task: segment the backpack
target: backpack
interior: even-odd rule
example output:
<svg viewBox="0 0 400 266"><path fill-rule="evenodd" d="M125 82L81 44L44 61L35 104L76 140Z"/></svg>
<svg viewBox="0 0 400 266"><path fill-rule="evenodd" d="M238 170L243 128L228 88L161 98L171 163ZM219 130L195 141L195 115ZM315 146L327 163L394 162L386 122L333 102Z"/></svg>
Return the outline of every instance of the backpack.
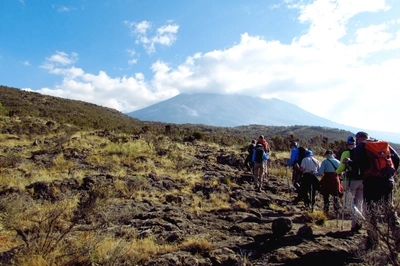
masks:
<svg viewBox="0 0 400 266"><path fill-rule="evenodd" d="M251 154L252 154L255 148L255 144L250 144L247 149L248 153Z"/></svg>
<svg viewBox="0 0 400 266"><path fill-rule="evenodd" d="M353 167L349 168L351 167L346 166L346 176L355 180L361 180L363 179L362 175L360 175L358 170L356 169L358 168ZM348 149L344 151L348 151L350 155L350 159L353 160L354 160L354 154L355 150L354 148L352 149Z"/></svg>
<svg viewBox="0 0 400 266"><path fill-rule="evenodd" d="M259 147L261 148L256 148L256 151L255 162L260 163L262 163L264 159L263 157L264 153L264 151L263 147Z"/></svg>
<svg viewBox="0 0 400 266"><path fill-rule="evenodd" d="M298 155L296 161L297 164L300 165L301 165L302 160L306 157L305 153L307 149L303 147L298 147Z"/></svg>
<svg viewBox="0 0 400 266"><path fill-rule="evenodd" d="M367 155L369 159L369 167L364 170L364 176L371 177L389 177L393 176L396 171L393 162L391 158L391 154L388 142L382 141L366 141L365 144L365 148Z"/></svg>

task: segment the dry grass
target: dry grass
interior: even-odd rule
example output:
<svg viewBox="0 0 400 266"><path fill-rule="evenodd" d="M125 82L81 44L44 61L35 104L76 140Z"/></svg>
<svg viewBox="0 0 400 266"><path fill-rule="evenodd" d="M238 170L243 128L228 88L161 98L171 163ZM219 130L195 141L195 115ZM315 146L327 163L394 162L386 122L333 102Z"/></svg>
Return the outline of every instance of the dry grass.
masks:
<svg viewBox="0 0 400 266"><path fill-rule="evenodd" d="M310 222L310 223L315 224L320 226L325 224L328 219L328 218L323 211L322 211L316 210L318 211L308 212L305 215L305 219Z"/></svg>
<svg viewBox="0 0 400 266"><path fill-rule="evenodd" d="M193 236L195 237L190 237L186 239L179 245L179 249L181 250L185 250L190 252L193 254L204 254L212 250L213 246L209 241L209 237L203 236Z"/></svg>

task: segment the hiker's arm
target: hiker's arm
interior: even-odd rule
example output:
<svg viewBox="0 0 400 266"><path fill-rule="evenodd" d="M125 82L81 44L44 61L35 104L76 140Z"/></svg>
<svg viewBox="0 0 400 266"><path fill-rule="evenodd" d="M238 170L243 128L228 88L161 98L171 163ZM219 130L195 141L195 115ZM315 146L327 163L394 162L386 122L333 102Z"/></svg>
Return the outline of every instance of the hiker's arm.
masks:
<svg viewBox="0 0 400 266"><path fill-rule="evenodd" d="M318 168L317 166L317 172L313 174L316 176L321 176L323 175L325 171L325 167L326 163L324 160L321 165L322 166Z"/></svg>
<svg viewBox="0 0 400 266"><path fill-rule="evenodd" d="M303 159L299 168L299 169L300 172L304 172L305 170L305 168L306 164L305 159Z"/></svg>
<svg viewBox="0 0 400 266"><path fill-rule="evenodd" d="M291 166L295 163L296 157L296 155L297 149L292 149L290 160L287 162L286 166Z"/></svg>
<svg viewBox="0 0 400 266"><path fill-rule="evenodd" d="M340 174L345 171L346 167L346 162L348 161L344 159L349 159L350 155L348 151L344 151L341 156L340 160L340 164L336 171L337 174Z"/></svg>
<svg viewBox="0 0 400 266"><path fill-rule="evenodd" d="M389 147L390 151L392 160L395 168L397 170L399 166L400 160L399 154L390 146Z"/></svg>

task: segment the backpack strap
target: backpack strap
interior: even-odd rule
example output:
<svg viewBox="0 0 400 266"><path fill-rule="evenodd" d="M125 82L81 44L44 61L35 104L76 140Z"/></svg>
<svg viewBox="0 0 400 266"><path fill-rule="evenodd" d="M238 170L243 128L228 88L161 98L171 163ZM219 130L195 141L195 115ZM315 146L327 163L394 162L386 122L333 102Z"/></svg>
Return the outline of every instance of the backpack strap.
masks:
<svg viewBox="0 0 400 266"><path fill-rule="evenodd" d="M332 165L334 168L336 172L337 168L334 164L333 164L331 160L327 159L327 161L329 161Z"/></svg>

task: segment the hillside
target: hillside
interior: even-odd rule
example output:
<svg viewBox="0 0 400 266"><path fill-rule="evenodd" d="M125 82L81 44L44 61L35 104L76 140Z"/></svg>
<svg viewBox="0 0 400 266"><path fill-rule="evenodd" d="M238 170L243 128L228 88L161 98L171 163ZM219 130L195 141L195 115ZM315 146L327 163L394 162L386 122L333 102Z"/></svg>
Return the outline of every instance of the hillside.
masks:
<svg viewBox="0 0 400 266"><path fill-rule="evenodd" d="M165 133L166 126L182 138L187 138L197 132L202 132L202 138L209 136L213 139L224 139L229 138L226 142L231 142L235 139L243 144L247 144L252 139L262 134L269 138L275 136L290 137L304 141L305 146L313 136L320 136L327 137L329 142L344 140L352 133L347 131L320 127L298 126L268 126L254 125L233 127L220 127L192 124L185 124L181 125L169 123L142 121L123 114L113 109L103 107L85 102L44 95L33 92L29 92L3 86L0 86L0 103L2 107L0 110L3 115L19 117L38 117L73 125L80 129L94 129L137 134L150 130L154 131L154 133ZM290 141L289 138L285 143L288 145Z"/></svg>
<svg viewBox="0 0 400 266"><path fill-rule="evenodd" d="M9 91L13 96L7 98L7 93L3 93L0 122L0 265L182 265L186 266L239 265L364 265L374 261L378 265L399 263L393 254L393 241L389 239L373 252L366 253L364 240L368 223L363 223L364 228L357 234L350 231L350 208L342 208L343 221L333 211L328 214L322 212L322 196L318 195L314 212L301 203L292 203L295 195L290 185L288 169L284 167L289 155L286 144L293 136L292 131L306 136L302 141L321 151L329 145L338 150L339 140L331 141L324 134L332 134L332 139L343 132L315 127L266 127L250 126L235 128L201 127L194 125L177 125L143 122L124 116L113 110L79 102L60 99L27 92ZM247 171L244 162L248 140L242 134L256 135L257 130L271 135L270 143L275 147L268 162L269 171L261 191L255 191L251 173ZM105 118L93 121L90 116L100 112ZM68 115L68 110L79 110L80 117ZM319 135L307 139L305 132ZM19 96L26 105L16 102ZM122 126L112 119L122 120ZM289 135L272 135L278 132Z"/></svg>

